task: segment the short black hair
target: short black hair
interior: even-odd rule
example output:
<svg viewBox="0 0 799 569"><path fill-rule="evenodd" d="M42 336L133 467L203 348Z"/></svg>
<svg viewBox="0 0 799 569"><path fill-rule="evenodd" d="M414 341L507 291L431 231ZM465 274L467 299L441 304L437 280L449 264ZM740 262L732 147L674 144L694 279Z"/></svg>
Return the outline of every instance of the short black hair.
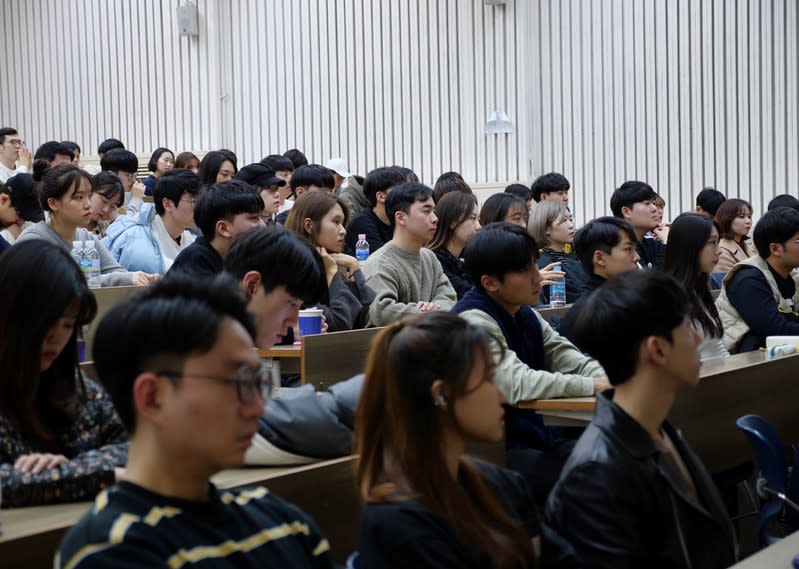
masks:
<svg viewBox="0 0 799 569"><path fill-rule="evenodd" d="M297 168L292 175L290 185L293 195L298 187L306 188L310 186L333 189L335 185L335 181L331 172L328 168L318 164L308 164Z"/></svg>
<svg viewBox="0 0 799 569"><path fill-rule="evenodd" d="M795 209L799 211L799 199L789 194L780 194L782 195L775 196L769 203L767 207L768 211L781 207L787 207Z"/></svg>
<svg viewBox="0 0 799 569"><path fill-rule="evenodd" d="M94 341L95 368L101 382L108 393L123 423L132 435L136 425L136 415L132 391L135 380L142 372L170 370L180 371L186 358L208 353L218 341L222 320L228 317L240 323L254 339L255 335L253 320L248 312L244 295L230 275L221 274L210 279L198 280L183 274L171 274L144 290L134 298L114 307L99 324ZM130 337L137 337L137 342L129 342Z"/></svg>
<svg viewBox="0 0 799 569"><path fill-rule="evenodd" d="M160 158L162 154L167 152L173 155L174 159L174 153L169 149L164 147L160 147L154 150L148 163L147 167L149 172L156 172L157 162Z"/></svg>
<svg viewBox="0 0 799 569"><path fill-rule="evenodd" d="M210 151L204 155L200 165L198 173L202 186L210 186L216 183L217 176L222 165L226 161L230 161L234 168L234 173L239 172L236 164L227 155L220 151Z"/></svg>
<svg viewBox="0 0 799 569"><path fill-rule="evenodd" d="M525 228L506 222L498 222L482 228L479 232L468 239L462 254L465 270L470 277L472 282L480 290L484 290L480 278L485 275L492 276L502 281L507 273L528 270L538 257L538 245Z"/></svg>
<svg viewBox="0 0 799 569"><path fill-rule="evenodd" d="M492 195L488 197L481 207L479 218L480 225L484 227L492 223L504 221L509 212L524 211L525 219L529 218L529 211L526 201L510 193L500 192Z"/></svg>
<svg viewBox="0 0 799 569"><path fill-rule="evenodd" d="M660 336L672 343L673 339L672 332L682 323L689 310L689 298L672 277L660 271L630 271L610 278L604 285L591 294L577 316L573 331L574 343L590 356L598 360L604 369L611 385L619 385L625 383L635 374L638 367L640 346L645 339L652 336Z"/></svg>
<svg viewBox="0 0 799 569"><path fill-rule="evenodd" d="M441 174L437 179L433 187L433 197L436 204L445 195L450 192L459 191L466 193L473 194L471 187L465 181L460 173L454 171L450 171Z"/></svg>
<svg viewBox="0 0 799 569"><path fill-rule="evenodd" d="M104 154L114 149L125 149L124 144L120 140L113 138L109 138L100 143L97 150L98 154Z"/></svg>
<svg viewBox="0 0 799 569"><path fill-rule="evenodd" d="M55 158L57 149L61 148L61 143L58 141L51 140L40 145L36 150L33 157L34 160L45 160L51 163ZM70 153L74 159L74 154L70 152Z"/></svg>
<svg viewBox="0 0 799 569"><path fill-rule="evenodd" d="M256 188L240 180L231 180L215 184L201 191L195 205L194 216L195 222L207 241L212 241L216 233L216 222L223 219L230 221L239 213L261 213L264 208L264 202Z"/></svg>
<svg viewBox="0 0 799 569"><path fill-rule="evenodd" d="M295 172L295 165L286 157L279 155L270 155L263 158L260 162L270 167L274 172L282 171Z"/></svg>
<svg viewBox="0 0 799 569"><path fill-rule="evenodd" d="M120 148L114 148L105 153L100 162L101 170L105 171L135 173L138 169L138 158L133 152Z"/></svg>
<svg viewBox="0 0 799 569"><path fill-rule="evenodd" d="M238 171L238 158L234 151L230 149L224 148L216 150L226 156L228 160L232 163Z"/></svg>
<svg viewBox="0 0 799 569"><path fill-rule="evenodd" d="M561 174L554 172L550 172L539 177L533 182L530 189L532 198L537 202L540 201L542 193L548 193L570 189L570 184L567 178Z"/></svg>
<svg viewBox="0 0 799 569"><path fill-rule="evenodd" d="M405 182L398 185L394 186L385 201L385 208L388 219L392 228L396 226L395 214L399 211L409 214L412 204L418 201L424 201L432 197L433 190L424 184L413 182Z"/></svg>
<svg viewBox="0 0 799 569"><path fill-rule="evenodd" d="M73 152L73 160L74 158L74 154L76 153L78 154L82 152L80 147L76 142L72 141L62 141L61 144L65 147L69 149Z"/></svg>
<svg viewBox="0 0 799 569"><path fill-rule="evenodd" d="M257 227L240 235L235 238L224 260L225 270L240 282L249 271L256 271L260 273L264 289L267 294L279 286L284 286L290 295L302 299L307 306L319 302L327 288L323 262L318 252L306 241L280 226Z"/></svg>
<svg viewBox="0 0 799 569"><path fill-rule="evenodd" d="M193 196L198 196L200 189L200 181L198 176L189 170L181 168L175 168L166 172L155 180L153 187L153 200L157 215L163 215L165 211L163 204L163 199L167 198L177 207L181 198L185 192Z"/></svg>
<svg viewBox="0 0 799 569"><path fill-rule="evenodd" d="M706 187L696 196L696 206L702 207L702 210L712 217L714 217L719 207L726 199L723 193L711 187Z"/></svg>
<svg viewBox="0 0 799 569"><path fill-rule="evenodd" d="M626 207L631 208L636 203L644 202L650 200L656 200L657 194L652 187L644 182L638 181L627 181L614 191L610 200L610 205L613 215L620 218L623 218L622 208Z"/></svg>
<svg viewBox="0 0 799 569"><path fill-rule="evenodd" d="M287 151L282 155L289 159L293 164L295 169L309 164L308 160L302 151L298 149L294 148Z"/></svg>
<svg viewBox="0 0 799 569"><path fill-rule="evenodd" d="M578 230L575 235L573 241L575 253L581 264L588 274L594 274L593 258L595 251L599 250L610 255L612 248L618 246L622 239L620 232L625 231L635 247L638 243L637 237L631 225L623 219L610 216L604 216L590 221Z"/></svg>
<svg viewBox="0 0 799 569"><path fill-rule="evenodd" d="M18 134L18 132L15 128L9 127L0 128L0 144L5 143L5 137L13 135Z"/></svg>
<svg viewBox="0 0 799 569"><path fill-rule="evenodd" d="M363 185L364 194L373 209L377 204L377 192L387 193L391 187L407 182L406 177L398 168L391 166L387 166L374 169L367 173Z"/></svg>
<svg viewBox="0 0 799 569"><path fill-rule="evenodd" d="M532 200L532 194L531 189L523 184L518 183L514 183L507 186L504 190L505 193L509 193L526 201Z"/></svg>
<svg viewBox="0 0 799 569"><path fill-rule="evenodd" d="M758 222L754 229L753 240L758 253L763 259L767 259L770 255L770 243L783 244L799 232L799 211L792 208L785 207L781 207L766 212Z"/></svg>

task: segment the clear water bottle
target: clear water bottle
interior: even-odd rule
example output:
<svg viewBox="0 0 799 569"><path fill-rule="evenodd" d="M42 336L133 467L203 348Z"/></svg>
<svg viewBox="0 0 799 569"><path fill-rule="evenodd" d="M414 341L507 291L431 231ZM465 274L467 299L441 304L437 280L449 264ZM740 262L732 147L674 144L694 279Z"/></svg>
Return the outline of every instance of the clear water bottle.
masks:
<svg viewBox="0 0 799 569"><path fill-rule="evenodd" d="M99 288L100 286L101 267L100 262L100 256L94 241L90 240L84 243L83 262L86 268L84 269L88 284L90 288Z"/></svg>
<svg viewBox="0 0 799 569"><path fill-rule="evenodd" d="M550 285L550 308L560 308L566 306L566 298L565 277L552 277L558 281ZM556 272L561 270L560 264L552 268Z"/></svg>
<svg viewBox="0 0 799 569"><path fill-rule="evenodd" d="M71 254L82 271L83 269L83 241L72 241L72 247Z"/></svg>
<svg viewBox="0 0 799 569"><path fill-rule="evenodd" d="M355 246L355 256L358 261L365 261L368 257L370 253L370 248L368 243L366 240L366 234L358 234L358 240Z"/></svg>

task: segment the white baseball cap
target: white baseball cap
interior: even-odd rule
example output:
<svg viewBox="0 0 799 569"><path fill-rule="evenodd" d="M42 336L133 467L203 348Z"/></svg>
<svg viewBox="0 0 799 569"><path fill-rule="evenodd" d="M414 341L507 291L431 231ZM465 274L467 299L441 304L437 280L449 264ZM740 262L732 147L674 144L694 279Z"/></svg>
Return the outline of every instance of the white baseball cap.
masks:
<svg viewBox="0 0 799 569"><path fill-rule="evenodd" d="M346 161L343 158L339 157L330 159L325 165L326 168L335 172L339 175L345 178L349 177L352 175L349 171Z"/></svg>

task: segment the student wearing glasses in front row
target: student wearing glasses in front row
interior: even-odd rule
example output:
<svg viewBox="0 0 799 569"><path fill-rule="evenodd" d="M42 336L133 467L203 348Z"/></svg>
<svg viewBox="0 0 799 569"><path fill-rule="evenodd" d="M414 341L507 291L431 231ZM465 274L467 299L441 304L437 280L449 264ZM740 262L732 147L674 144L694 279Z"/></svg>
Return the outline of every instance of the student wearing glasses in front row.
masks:
<svg viewBox="0 0 799 569"><path fill-rule="evenodd" d="M153 203L144 204L136 217L124 216L119 218L107 228L107 233L103 241L117 261L129 270L141 270L151 273L163 275L169 270L177 256L195 241L195 237L188 229L195 227L194 216L194 208L200 188L199 177L186 169L172 169L156 178L153 193Z"/></svg>
<svg viewBox="0 0 799 569"><path fill-rule="evenodd" d="M98 496L94 507L67 534L54 561L55 568L192 566L223 567L333 567L328 544L311 517L260 487L240 490L219 490L209 479L220 470L240 466L256 432L272 383L254 348L255 329L243 296L225 276L200 282L185 276L167 279L135 299L115 307L100 324L96 338L96 370L131 434L128 460L122 481Z"/></svg>
<svg viewBox="0 0 799 569"><path fill-rule="evenodd" d="M31 173L33 160L31 151L28 149L15 128L8 127L0 128L0 183L4 183L11 177L19 173Z"/></svg>

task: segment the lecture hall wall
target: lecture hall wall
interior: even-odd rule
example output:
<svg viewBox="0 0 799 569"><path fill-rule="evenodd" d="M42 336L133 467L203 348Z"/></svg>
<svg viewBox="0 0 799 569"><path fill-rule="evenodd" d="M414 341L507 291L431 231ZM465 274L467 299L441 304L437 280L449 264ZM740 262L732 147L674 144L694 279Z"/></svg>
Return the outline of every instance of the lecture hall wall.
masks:
<svg viewBox="0 0 799 569"><path fill-rule="evenodd" d="M74 139L91 155L101 139L119 137L137 154L148 154L158 145L201 152L221 147L235 148L242 162L256 161L268 153L299 147L316 163L342 155L356 173L389 163L412 166L428 184L444 171L459 170L470 183L489 189L516 180L526 182L548 170L562 171L572 181L574 210L578 223L607 212L608 195L625 179L644 179L665 197L670 217L692 206L695 195L705 184L752 201L757 216L774 194L799 190L799 137L797 40L799 17L795 0L511 0L496 6L473 0L198 0L199 36L182 38L177 31L176 0L0 0L0 27L5 33L0 86L0 124L17 126L31 146L56 138ZM486 121L492 111L506 111L514 126L509 134L486 134Z"/></svg>

